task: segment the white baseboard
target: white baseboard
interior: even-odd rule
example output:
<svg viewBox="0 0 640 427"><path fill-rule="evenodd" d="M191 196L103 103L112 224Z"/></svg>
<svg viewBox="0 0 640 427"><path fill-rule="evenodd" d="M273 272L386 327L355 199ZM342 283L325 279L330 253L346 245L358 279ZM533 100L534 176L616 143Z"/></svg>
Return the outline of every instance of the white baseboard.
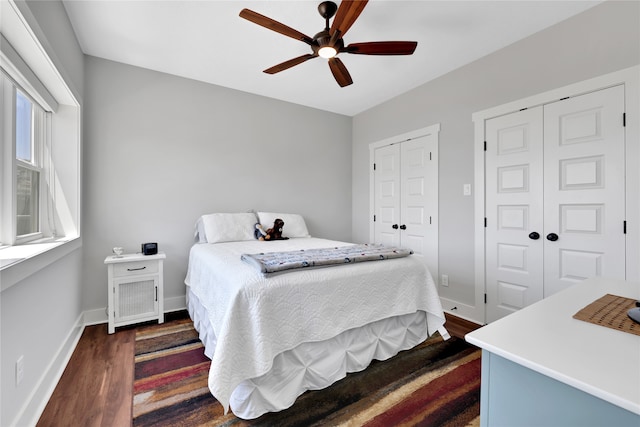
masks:
<svg viewBox="0 0 640 427"><path fill-rule="evenodd" d="M62 343L56 354L40 379L38 383L11 425L23 426L35 426L38 421L57 385L79 341L84 329L83 318L82 313L76 321L72 329L68 334L66 339Z"/></svg>
<svg viewBox="0 0 640 427"><path fill-rule="evenodd" d="M441 296L440 298L444 312L449 314L454 315L465 320L482 325L485 323L482 320L477 318L477 312L478 310L474 307L451 299L445 298Z"/></svg>
<svg viewBox="0 0 640 427"><path fill-rule="evenodd" d="M184 295L179 297L167 298L164 299L164 309L165 313L170 312L182 310L186 310L186 298Z"/></svg>
<svg viewBox="0 0 640 427"><path fill-rule="evenodd" d="M82 317L83 315L83 322L85 326L100 324L108 322L107 309L106 307L104 308L84 311Z"/></svg>
<svg viewBox="0 0 640 427"><path fill-rule="evenodd" d="M88 310L81 313L72 329L58 350L55 357L48 367L31 395L11 425L26 426L32 426L36 425L55 389L75 349L86 326L107 323L108 319L106 308ZM186 301L185 296L164 299L165 312L171 312L186 309Z"/></svg>

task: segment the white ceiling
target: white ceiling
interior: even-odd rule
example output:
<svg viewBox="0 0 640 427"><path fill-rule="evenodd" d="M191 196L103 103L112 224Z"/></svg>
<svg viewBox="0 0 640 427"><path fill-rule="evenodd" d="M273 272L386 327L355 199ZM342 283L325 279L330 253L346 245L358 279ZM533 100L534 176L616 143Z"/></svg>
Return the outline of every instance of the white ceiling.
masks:
<svg viewBox="0 0 640 427"><path fill-rule="evenodd" d="M340 54L355 83L344 88L338 87L324 59L316 58L272 76L261 71L286 60L311 52L308 45L264 28L239 17L240 10L245 7L283 23L311 37L324 28L324 20L317 12L318 1L303 1L137 0L63 0L83 52L90 55L346 115L352 116L598 4L601 1L425 1L371 0L345 38L345 44L368 41L409 40L419 41L413 56L373 56Z"/></svg>

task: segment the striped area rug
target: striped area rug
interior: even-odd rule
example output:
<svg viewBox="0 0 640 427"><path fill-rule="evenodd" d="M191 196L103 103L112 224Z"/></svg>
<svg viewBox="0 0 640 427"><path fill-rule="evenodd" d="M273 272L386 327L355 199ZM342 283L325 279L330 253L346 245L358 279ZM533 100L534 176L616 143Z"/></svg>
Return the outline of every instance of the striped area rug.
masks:
<svg viewBox="0 0 640 427"><path fill-rule="evenodd" d="M479 420L480 351L459 339L442 340L437 334L418 346L383 362L373 362L365 371L351 374L324 390L310 391L300 396L291 408L277 413L266 414L254 420L241 420L230 413L224 415L221 406L208 390L207 381L210 362L203 352L203 347L189 319L179 319L160 325L150 325L136 329L136 344L133 419L133 426L381 426L478 426Z"/></svg>

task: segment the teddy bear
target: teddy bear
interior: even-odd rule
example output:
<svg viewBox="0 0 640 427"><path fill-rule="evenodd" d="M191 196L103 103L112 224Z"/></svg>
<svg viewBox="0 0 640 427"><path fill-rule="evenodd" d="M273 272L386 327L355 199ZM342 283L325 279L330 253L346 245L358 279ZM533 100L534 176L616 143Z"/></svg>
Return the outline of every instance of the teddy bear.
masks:
<svg viewBox="0 0 640 427"><path fill-rule="evenodd" d="M254 236L259 240L269 241L272 240L288 240L288 237L282 237L282 230L284 225L284 221L278 217L274 222L273 227L268 229L265 231L260 223L255 224Z"/></svg>

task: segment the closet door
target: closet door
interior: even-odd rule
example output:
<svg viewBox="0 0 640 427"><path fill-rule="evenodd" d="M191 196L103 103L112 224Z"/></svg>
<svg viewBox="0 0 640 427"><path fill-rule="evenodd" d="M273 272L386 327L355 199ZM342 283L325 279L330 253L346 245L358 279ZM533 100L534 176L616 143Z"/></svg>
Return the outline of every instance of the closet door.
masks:
<svg viewBox="0 0 640 427"><path fill-rule="evenodd" d="M486 321L491 322L588 278L596 276L625 279L626 240L624 232L625 208L624 89L617 86L487 120L485 126L487 149L485 156L485 211L487 226L485 231Z"/></svg>
<svg viewBox="0 0 640 427"><path fill-rule="evenodd" d="M394 144L375 149L374 159L375 165L374 184L375 188L374 193L374 233L375 243L396 246L400 246L400 231L399 227L401 223L400 210L400 181L401 177L400 172L400 144Z"/></svg>
<svg viewBox="0 0 640 427"><path fill-rule="evenodd" d="M624 108L624 87L618 86L544 105L545 142L544 187L545 212L544 297L548 296L589 277L600 276L625 280L625 165L623 116Z"/></svg>
<svg viewBox="0 0 640 427"><path fill-rule="evenodd" d="M377 148L374 155L375 170L374 183L374 233L375 243L399 246L411 249L416 256L421 256L436 281L438 276L438 228L437 219L438 201L437 134L429 134L398 143Z"/></svg>
<svg viewBox="0 0 640 427"><path fill-rule="evenodd" d="M434 198L433 191L438 187L433 185L434 177L429 172L435 169L430 168L431 151L429 149L429 136L424 136L401 143L401 210L400 233L402 246L412 249L418 255L425 256L431 252L430 246L437 241L437 236L430 235L438 229L431 226L433 222L431 212ZM437 192L434 199L437 200Z"/></svg>
<svg viewBox="0 0 640 427"><path fill-rule="evenodd" d="M486 223L486 321L491 322L542 299L543 295L543 147L542 106L487 120L485 129L486 145L485 163L486 177L485 191Z"/></svg>

